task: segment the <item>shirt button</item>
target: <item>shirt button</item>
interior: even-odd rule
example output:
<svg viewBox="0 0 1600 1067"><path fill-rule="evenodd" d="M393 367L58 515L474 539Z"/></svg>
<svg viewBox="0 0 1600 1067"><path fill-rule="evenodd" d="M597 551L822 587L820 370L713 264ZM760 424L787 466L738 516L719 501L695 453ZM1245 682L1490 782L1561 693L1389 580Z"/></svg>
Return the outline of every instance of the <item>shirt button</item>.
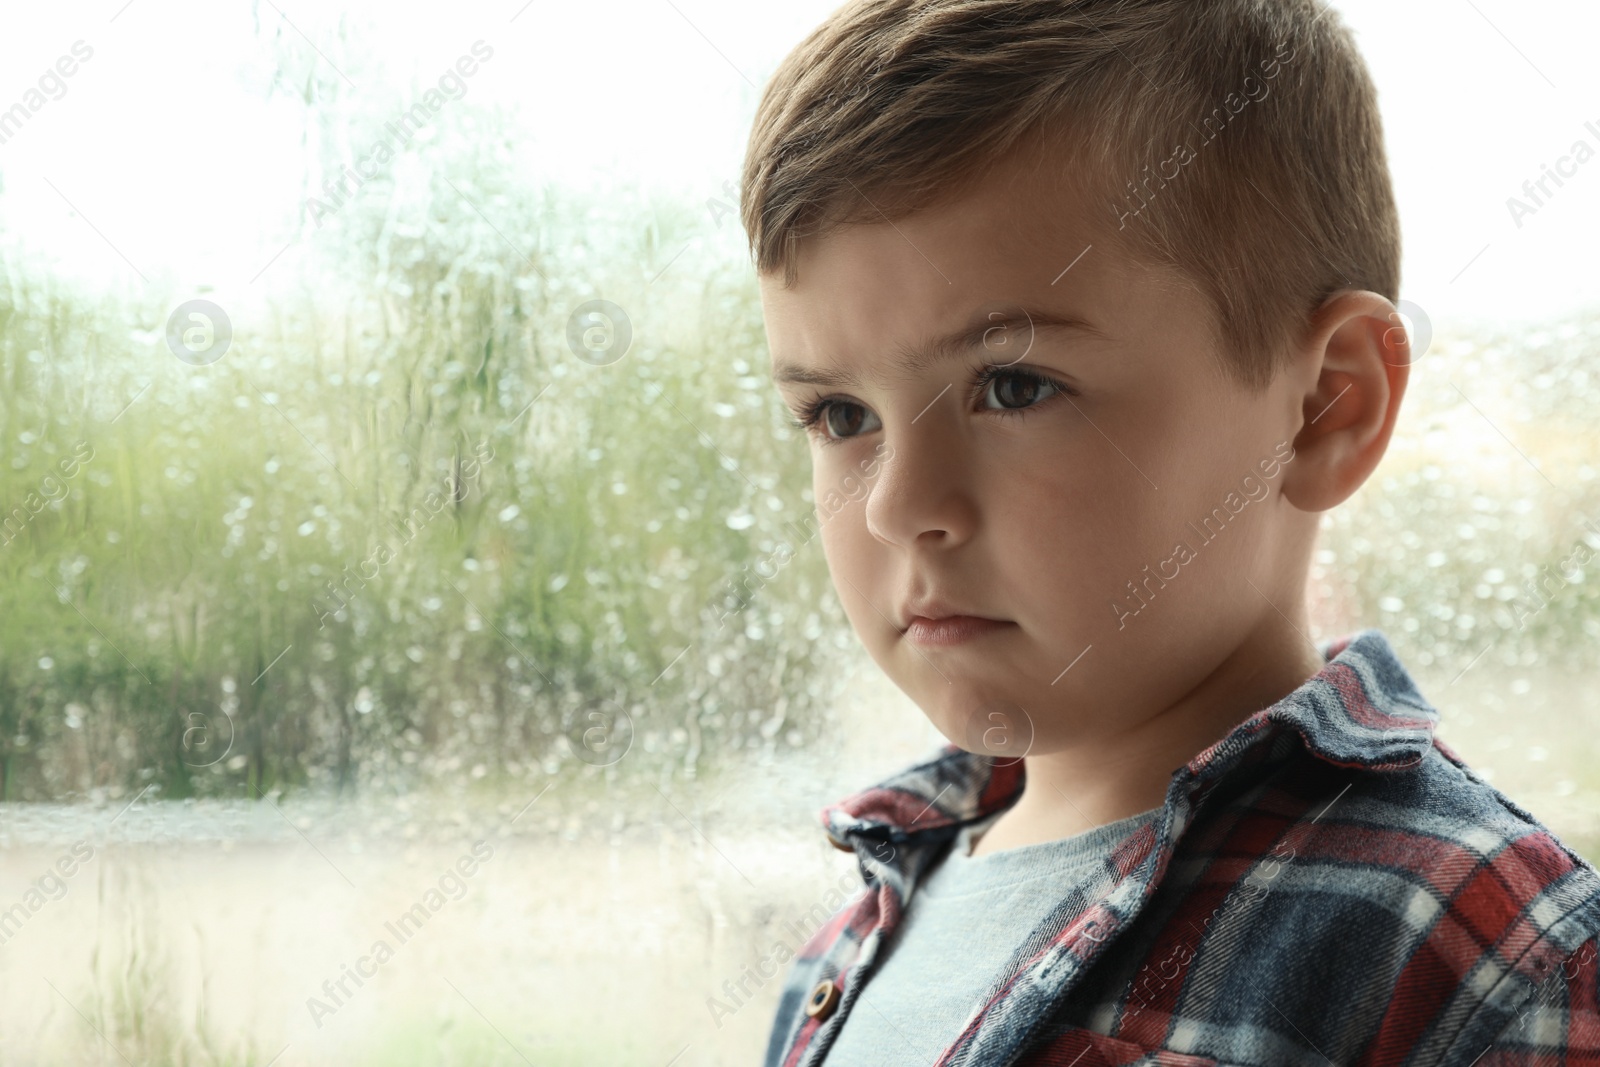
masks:
<svg viewBox="0 0 1600 1067"><path fill-rule="evenodd" d="M824 979L813 988L805 1007L806 1014L821 1021L826 1020L832 1013L840 998L839 988L832 980Z"/></svg>

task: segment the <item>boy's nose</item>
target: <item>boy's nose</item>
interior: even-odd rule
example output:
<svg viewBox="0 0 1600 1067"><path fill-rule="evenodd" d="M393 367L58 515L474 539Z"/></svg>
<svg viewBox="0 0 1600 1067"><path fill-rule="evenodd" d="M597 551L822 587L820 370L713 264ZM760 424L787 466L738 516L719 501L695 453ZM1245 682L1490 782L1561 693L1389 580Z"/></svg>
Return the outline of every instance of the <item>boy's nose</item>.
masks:
<svg viewBox="0 0 1600 1067"><path fill-rule="evenodd" d="M931 421L926 429L913 428L900 434L870 487L865 504L866 527L873 536L884 543L910 548L920 543L949 548L970 539L977 523L977 506L968 484L970 461L964 444Z"/></svg>

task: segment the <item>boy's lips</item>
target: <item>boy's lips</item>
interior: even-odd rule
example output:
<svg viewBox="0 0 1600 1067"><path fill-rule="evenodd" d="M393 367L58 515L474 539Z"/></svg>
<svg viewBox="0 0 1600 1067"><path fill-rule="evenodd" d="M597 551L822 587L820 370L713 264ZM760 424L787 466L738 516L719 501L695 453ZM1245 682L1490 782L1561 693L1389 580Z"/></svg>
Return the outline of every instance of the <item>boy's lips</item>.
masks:
<svg viewBox="0 0 1600 1067"><path fill-rule="evenodd" d="M900 633L921 645L955 645L1015 624L1005 619L985 616L937 598L909 602L901 611L903 621Z"/></svg>
<svg viewBox="0 0 1600 1067"><path fill-rule="evenodd" d="M1009 621L982 614L974 610L968 610L949 601L936 598L925 598L920 600L905 602L900 613L900 629L903 635L914 625L919 625L923 628L942 623L954 623L965 620L977 623L1005 623Z"/></svg>
<svg viewBox="0 0 1600 1067"><path fill-rule="evenodd" d="M951 615L936 620L918 616L913 618L904 632L904 636L918 644L931 645L956 645L1013 626L1013 622L966 615Z"/></svg>

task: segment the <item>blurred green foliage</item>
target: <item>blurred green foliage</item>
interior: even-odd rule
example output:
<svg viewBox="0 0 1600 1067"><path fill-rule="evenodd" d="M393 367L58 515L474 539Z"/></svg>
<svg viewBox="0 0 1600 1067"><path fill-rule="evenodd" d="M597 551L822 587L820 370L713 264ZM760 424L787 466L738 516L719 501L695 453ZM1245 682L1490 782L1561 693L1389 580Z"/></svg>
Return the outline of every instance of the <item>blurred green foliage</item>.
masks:
<svg viewBox="0 0 1600 1067"><path fill-rule="evenodd" d="M626 742L630 753L609 772L671 768L690 774L713 752L732 760L803 742L829 687L818 660L847 639L818 548L791 536L811 507L807 453L767 382L758 302L749 273L690 254L662 275L658 267L709 229L693 208L644 203L608 222L600 205L528 191L482 142L462 142L416 197L362 190L270 302L233 312L234 344L218 363L196 367L175 359L165 345L165 317L188 293L144 305L74 290L29 263L5 262L0 290L0 501L12 523L0 537L0 797L63 799L154 784L169 798L306 786L400 788L428 777L540 777L577 758L600 766ZM634 336L624 357L603 366L577 356L567 340L572 310L598 296L624 307ZM774 579L731 590L785 539L800 552Z"/></svg>
<svg viewBox="0 0 1600 1067"><path fill-rule="evenodd" d="M1580 316L1536 331L1443 338L1415 365L1400 424L1381 467L1351 501L1327 515L1311 588L1312 599L1330 627L1378 626L1388 632L1409 667L1454 679L1470 668L1491 676L1533 665L1583 671L1600 665L1600 504L1600 374L1593 371L1600 348L1600 316Z"/></svg>

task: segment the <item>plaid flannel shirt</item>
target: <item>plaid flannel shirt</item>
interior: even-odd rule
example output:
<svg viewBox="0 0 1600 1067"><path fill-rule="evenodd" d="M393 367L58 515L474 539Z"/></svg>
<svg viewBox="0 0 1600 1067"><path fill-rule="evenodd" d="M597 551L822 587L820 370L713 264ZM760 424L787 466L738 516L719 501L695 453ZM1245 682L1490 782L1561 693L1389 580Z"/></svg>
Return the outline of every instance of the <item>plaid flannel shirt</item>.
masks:
<svg viewBox="0 0 1600 1067"><path fill-rule="evenodd" d="M1432 733L1439 715L1421 696L1381 631L1369 629L1323 646L1324 669L1284 699L1254 714L1172 774L1161 815L1119 845L1093 884L1073 887L1017 950L937 1064L1084 1067L1136 1064L1197 1065L1600 1065L1600 983L1597 979L1600 875L1531 816L1483 780ZM945 746L936 757L821 811L831 843L855 852L866 887L825 921L798 953L788 973L765 1057L766 1067L821 1065L928 866L948 847L960 826L1007 807L1021 795L1025 768Z"/></svg>

